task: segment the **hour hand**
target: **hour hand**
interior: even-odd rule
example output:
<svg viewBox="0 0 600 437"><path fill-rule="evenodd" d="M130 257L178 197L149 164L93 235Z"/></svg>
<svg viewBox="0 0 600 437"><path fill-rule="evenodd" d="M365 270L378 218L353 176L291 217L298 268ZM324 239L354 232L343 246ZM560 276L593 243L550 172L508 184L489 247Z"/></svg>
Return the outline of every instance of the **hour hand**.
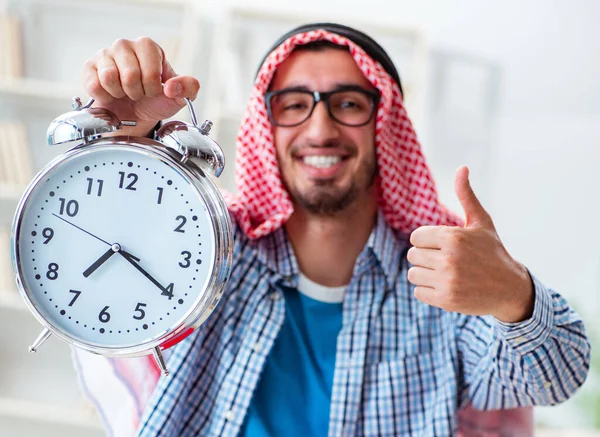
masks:
<svg viewBox="0 0 600 437"><path fill-rule="evenodd" d="M87 278L113 255L121 250L120 245L115 243L111 247L110 249L105 252L102 256L83 272L83 276Z"/></svg>

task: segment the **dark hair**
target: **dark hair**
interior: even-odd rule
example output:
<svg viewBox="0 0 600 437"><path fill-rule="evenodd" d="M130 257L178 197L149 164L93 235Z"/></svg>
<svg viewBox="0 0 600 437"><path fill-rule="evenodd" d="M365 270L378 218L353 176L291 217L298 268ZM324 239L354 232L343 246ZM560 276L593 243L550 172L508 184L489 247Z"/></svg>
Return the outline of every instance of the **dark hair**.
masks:
<svg viewBox="0 0 600 437"><path fill-rule="evenodd" d="M295 46L293 51L320 51L328 49L334 49L348 51L350 50L347 46L339 45L327 40L317 40L304 44Z"/></svg>
<svg viewBox="0 0 600 437"><path fill-rule="evenodd" d="M359 46L372 58L381 64L386 71L397 84L402 95L403 91L399 75L390 57L378 43L366 34L350 27L335 23L312 23L299 26L280 37L264 56L259 65L259 71L267 56L281 44L290 37L297 34L320 29L334 33L349 39ZM317 44L317 47L335 47L344 48L328 42L323 41L323 44ZM309 49L312 44L320 43L321 40L301 46L297 46L296 49L306 47Z"/></svg>

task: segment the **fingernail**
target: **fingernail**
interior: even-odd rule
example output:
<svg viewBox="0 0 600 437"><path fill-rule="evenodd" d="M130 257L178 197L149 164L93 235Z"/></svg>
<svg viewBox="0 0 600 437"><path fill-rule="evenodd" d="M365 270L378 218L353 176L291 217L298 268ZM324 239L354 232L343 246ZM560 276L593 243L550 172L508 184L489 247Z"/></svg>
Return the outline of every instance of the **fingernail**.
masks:
<svg viewBox="0 0 600 437"><path fill-rule="evenodd" d="M177 83L175 89L175 93L176 95L180 95L182 93L183 89L182 85L179 83Z"/></svg>

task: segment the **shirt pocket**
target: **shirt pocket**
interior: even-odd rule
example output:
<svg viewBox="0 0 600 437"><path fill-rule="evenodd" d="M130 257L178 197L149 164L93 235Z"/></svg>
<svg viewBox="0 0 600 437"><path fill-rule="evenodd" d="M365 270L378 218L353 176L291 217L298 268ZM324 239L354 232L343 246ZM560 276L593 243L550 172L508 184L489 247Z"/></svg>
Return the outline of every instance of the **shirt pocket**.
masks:
<svg viewBox="0 0 600 437"><path fill-rule="evenodd" d="M361 434L365 436L383 436L406 435L422 436L431 435L452 435L455 424L454 413L456 409L456 376L450 363L441 350L425 353L400 356L392 360L380 362L366 368L363 389L362 407Z"/></svg>

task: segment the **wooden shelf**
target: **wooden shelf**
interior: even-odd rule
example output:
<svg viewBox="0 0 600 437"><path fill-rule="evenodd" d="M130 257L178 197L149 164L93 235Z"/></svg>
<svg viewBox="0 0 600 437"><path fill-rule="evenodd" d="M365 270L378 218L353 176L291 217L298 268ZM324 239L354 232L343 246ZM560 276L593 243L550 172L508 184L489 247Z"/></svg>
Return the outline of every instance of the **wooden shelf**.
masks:
<svg viewBox="0 0 600 437"><path fill-rule="evenodd" d="M24 78L0 78L0 95L17 98L25 98L60 99L67 99L68 102L74 96L83 93L81 89L68 84L63 84L55 82Z"/></svg>
<svg viewBox="0 0 600 437"><path fill-rule="evenodd" d="M24 116L40 116L47 113L52 118L60 114L71 110L71 101L74 96L80 96L85 103L86 97L85 93L80 88L74 87L72 85L33 79L14 79L0 78L0 115L7 117L20 118Z"/></svg>

